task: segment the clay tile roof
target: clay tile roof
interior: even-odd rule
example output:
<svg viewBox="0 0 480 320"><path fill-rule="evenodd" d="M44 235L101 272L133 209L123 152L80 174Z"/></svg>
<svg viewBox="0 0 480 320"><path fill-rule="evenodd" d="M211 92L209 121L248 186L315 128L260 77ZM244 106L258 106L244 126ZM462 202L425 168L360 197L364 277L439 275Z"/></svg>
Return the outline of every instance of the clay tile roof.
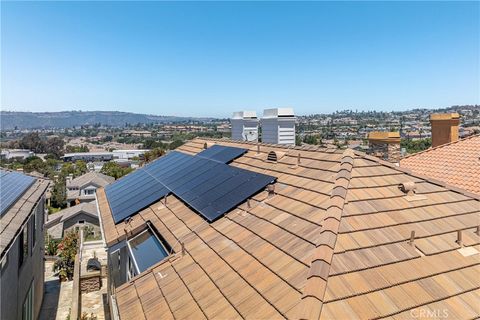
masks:
<svg viewBox="0 0 480 320"><path fill-rule="evenodd" d="M59 211L59 212L52 214L48 216L48 222L44 225L48 228L54 225L59 222L62 222L70 218L82 213L95 217L98 217L96 202L85 202L79 204Z"/></svg>
<svg viewBox="0 0 480 320"><path fill-rule="evenodd" d="M434 178L456 187L478 194L480 194L480 135L475 135L470 137L414 154L405 158L400 161L401 166L412 170L413 172Z"/></svg>
<svg viewBox="0 0 480 320"><path fill-rule="evenodd" d="M81 188L89 184L94 184L100 187L103 187L111 183L115 180L114 178L101 173L92 171L82 175L74 179L67 184L67 187L74 187Z"/></svg>
<svg viewBox="0 0 480 320"><path fill-rule="evenodd" d="M202 150L205 141L247 148L251 151L229 164L235 166L276 176L278 180L273 198L262 192L250 199L250 208L245 203L211 224L207 222L174 196L168 196L166 203L159 201L135 215L128 228L123 223L115 226L103 188L97 193L103 230L107 246L111 246L125 238L125 230L139 229L149 221L176 252L116 289L115 295L121 319L157 319L159 315L166 318L269 319L285 318L320 319L377 319L387 317L408 318L413 310L442 308L455 319L480 317L478 306L480 253L469 255L455 242L458 229L463 231L463 245L469 250L480 250L480 236L475 233L480 216L479 197L453 190L390 164L351 150L328 152L319 149L283 148L286 155L276 163L266 162L266 152L282 147L261 145L259 156L255 144L217 140L195 139L178 148L183 152L194 154ZM406 180L416 182L416 197L408 197L397 187ZM416 231L413 245L409 243L411 231ZM179 241L185 244L185 255L181 254ZM297 153L301 152L301 165L297 166Z"/></svg>

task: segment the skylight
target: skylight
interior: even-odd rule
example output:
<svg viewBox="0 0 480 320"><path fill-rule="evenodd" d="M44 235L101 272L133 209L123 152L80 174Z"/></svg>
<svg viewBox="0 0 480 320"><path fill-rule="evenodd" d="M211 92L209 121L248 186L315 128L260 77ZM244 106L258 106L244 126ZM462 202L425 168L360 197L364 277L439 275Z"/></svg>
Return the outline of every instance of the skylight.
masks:
<svg viewBox="0 0 480 320"><path fill-rule="evenodd" d="M153 265L157 263L167 257L168 253L166 249L161 242L153 232L149 228L144 231L130 240L128 242L128 246L135 263L135 265L139 273L141 273Z"/></svg>

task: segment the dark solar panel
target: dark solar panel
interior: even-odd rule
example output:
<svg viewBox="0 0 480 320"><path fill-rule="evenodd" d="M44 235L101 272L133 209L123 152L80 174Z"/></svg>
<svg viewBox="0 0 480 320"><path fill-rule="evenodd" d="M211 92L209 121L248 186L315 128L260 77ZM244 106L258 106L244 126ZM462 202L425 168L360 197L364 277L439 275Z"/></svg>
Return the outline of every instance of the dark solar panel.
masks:
<svg viewBox="0 0 480 320"><path fill-rule="evenodd" d="M27 190L34 182L36 178L15 172L0 170L0 215L2 216Z"/></svg>
<svg viewBox="0 0 480 320"><path fill-rule="evenodd" d="M269 184L275 182L276 178L274 177L248 171L226 165L220 165L209 173L213 178L197 185L185 193L175 194L209 221L212 222L250 197L263 189Z"/></svg>
<svg viewBox="0 0 480 320"><path fill-rule="evenodd" d="M269 176L229 166L218 159L231 159L246 152L245 149L222 147L205 154L193 156L175 151L153 162L106 187L105 190L115 223L120 222L169 194L173 193L209 221L213 221L251 196L275 181L275 177ZM208 151L216 146L203 151Z"/></svg>
<svg viewBox="0 0 480 320"><path fill-rule="evenodd" d="M210 147L197 154L196 156L224 163L228 163L241 156L247 152L247 149L232 147L218 145L214 145Z"/></svg>

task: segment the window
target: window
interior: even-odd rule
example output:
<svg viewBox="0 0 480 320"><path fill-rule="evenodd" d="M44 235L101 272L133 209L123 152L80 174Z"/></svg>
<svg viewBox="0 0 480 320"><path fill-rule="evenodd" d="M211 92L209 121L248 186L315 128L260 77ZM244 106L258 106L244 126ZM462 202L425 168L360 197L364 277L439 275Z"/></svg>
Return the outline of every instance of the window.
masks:
<svg viewBox="0 0 480 320"><path fill-rule="evenodd" d="M148 229L142 232L138 235L128 241L128 246L135 266L138 274L145 270L163 259L168 256L168 251L159 239L152 231L149 227Z"/></svg>
<svg viewBox="0 0 480 320"><path fill-rule="evenodd" d="M34 287L34 281L32 281L31 285L28 292L23 304L22 313L22 320L32 320L34 319L33 315L34 315Z"/></svg>
<svg viewBox="0 0 480 320"><path fill-rule="evenodd" d="M19 252L19 268L23 265L23 261L24 263L26 257L28 257L28 224L26 224L19 237L19 247L20 245Z"/></svg>
<svg viewBox="0 0 480 320"><path fill-rule="evenodd" d="M31 223L32 239L32 248L35 248L36 242L36 231L37 233L36 217L37 209L35 209L31 219ZM30 251L32 251L31 254L33 254L33 249Z"/></svg>
<svg viewBox="0 0 480 320"><path fill-rule="evenodd" d="M86 195L93 195L95 193L95 189L86 189L84 190L85 194Z"/></svg>
<svg viewBox="0 0 480 320"><path fill-rule="evenodd" d="M132 257L128 256L127 276L127 279L128 281L136 275L136 272L134 264Z"/></svg>
<svg viewBox="0 0 480 320"><path fill-rule="evenodd" d="M8 251L7 251L4 256L2 261L1 262L1 272L3 273L6 269L8 266Z"/></svg>

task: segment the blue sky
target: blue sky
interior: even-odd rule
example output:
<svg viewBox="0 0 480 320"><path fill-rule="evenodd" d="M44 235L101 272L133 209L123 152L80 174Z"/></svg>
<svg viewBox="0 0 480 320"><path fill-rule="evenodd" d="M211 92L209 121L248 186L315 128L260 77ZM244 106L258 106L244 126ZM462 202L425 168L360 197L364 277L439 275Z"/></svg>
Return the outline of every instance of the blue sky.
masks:
<svg viewBox="0 0 480 320"><path fill-rule="evenodd" d="M111 110L170 115L215 116L230 116L231 112L244 109L260 111L267 107L293 106L297 114L323 113L348 108L362 110L402 110L417 107L443 107L455 104L479 104L480 52L480 2L153 2L1 2L1 104L2 110L30 111L91 110Z"/></svg>

